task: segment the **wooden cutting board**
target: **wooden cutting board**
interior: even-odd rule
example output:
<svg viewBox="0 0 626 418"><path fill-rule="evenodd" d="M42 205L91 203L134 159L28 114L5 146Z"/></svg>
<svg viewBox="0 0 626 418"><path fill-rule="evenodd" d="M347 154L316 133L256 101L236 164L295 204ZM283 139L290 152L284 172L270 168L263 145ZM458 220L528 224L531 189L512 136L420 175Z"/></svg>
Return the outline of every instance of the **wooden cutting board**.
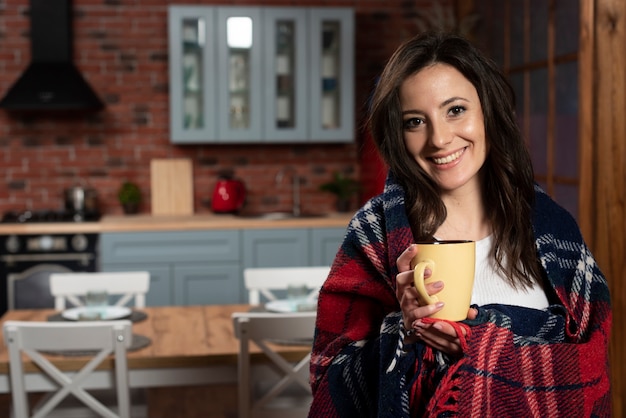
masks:
<svg viewBox="0 0 626 418"><path fill-rule="evenodd" d="M151 202L153 215L188 215L193 214L193 182L192 163L190 159L153 159L151 162Z"/></svg>

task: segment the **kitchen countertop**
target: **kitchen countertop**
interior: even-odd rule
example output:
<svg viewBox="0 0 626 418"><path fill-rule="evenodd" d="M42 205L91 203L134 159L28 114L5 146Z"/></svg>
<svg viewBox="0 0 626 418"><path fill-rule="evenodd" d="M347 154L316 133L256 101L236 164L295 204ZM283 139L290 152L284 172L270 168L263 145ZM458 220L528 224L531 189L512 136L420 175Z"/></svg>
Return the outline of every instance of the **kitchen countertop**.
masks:
<svg viewBox="0 0 626 418"><path fill-rule="evenodd" d="M147 214L131 215L116 215L104 216L97 222L12 223L0 224L0 235L15 234L77 233L128 232L151 231L219 229L310 228L347 227L353 213L334 213L322 216L276 219L267 219L260 217L245 217L229 214L213 214L184 215L151 215Z"/></svg>

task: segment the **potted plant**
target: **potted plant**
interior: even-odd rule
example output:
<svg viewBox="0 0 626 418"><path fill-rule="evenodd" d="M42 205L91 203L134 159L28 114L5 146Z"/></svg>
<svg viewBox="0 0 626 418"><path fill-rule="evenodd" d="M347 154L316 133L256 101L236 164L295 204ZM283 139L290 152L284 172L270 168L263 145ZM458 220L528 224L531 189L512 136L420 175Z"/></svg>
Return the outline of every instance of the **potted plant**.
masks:
<svg viewBox="0 0 626 418"><path fill-rule="evenodd" d="M134 214L138 212L142 197L141 195L141 191L137 184L130 181L125 181L121 186L118 192L118 199L122 206L123 210L125 214Z"/></svg>
<svg viewBox="0 0 626 418"><path fill-rule="evenodd" d="M334 194L337 198L336 205L338 212L347 212L350 208L352 197L354 195L360 190L360 182L346 176L340 172L334 172L332 180L319 186L320 190Z"/></svg>

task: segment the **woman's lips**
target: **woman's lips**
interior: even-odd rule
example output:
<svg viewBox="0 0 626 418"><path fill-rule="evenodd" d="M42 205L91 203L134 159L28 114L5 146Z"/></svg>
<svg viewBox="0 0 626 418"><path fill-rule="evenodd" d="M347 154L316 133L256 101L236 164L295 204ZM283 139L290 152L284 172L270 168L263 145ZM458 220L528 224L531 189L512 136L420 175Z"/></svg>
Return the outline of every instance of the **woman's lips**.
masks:
<svg viewBox="0 0 626 418"><path fill-rule="evenodd" d="M440 165L447 164L452 162L458 159L464 152L466 148L462 148L462 149L447 156L443 157L432 157L431 159L435 164Z"/></svg>

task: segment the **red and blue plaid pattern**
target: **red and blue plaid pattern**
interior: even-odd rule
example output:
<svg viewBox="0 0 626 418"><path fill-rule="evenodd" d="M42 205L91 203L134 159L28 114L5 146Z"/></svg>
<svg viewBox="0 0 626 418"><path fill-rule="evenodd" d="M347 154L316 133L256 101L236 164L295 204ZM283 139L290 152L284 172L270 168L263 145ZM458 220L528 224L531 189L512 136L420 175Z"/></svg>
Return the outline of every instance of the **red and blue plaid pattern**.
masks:
<svg viewBox="0 0 626 418"><path fill-rule="evenodd" d="M463 356L458 360L418 343L398 351L400 313L394 290L397 258L413 240L405 212L403 190L389 178L383 194L372 199L354 216L319 298L317 327L311 363L311 382L315 397L309 415L313 418L354 417L609 417L611 412L608 349L611 320L610 301L607 283L586 246L572 217L537 188L533 222L538 255L551 288L546 290L558 303L543 311L507 305L481 306L476 320L463 322L471 329Z"/></svg>

